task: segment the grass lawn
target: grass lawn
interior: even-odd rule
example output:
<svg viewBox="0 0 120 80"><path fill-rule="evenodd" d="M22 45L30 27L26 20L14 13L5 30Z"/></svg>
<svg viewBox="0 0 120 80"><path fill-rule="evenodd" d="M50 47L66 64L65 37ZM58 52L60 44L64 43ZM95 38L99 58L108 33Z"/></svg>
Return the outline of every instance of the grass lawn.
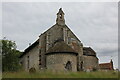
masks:
<svg viewBox="0 0 120 80"><path fill-rule="evenodd" d="M5 78L118 78L118 72L109 71L105 72L107 71L103 71L89 72L52 72L48 71L42 72L31 73L20 71L22 72L3 72L2 77Z"/></svg>

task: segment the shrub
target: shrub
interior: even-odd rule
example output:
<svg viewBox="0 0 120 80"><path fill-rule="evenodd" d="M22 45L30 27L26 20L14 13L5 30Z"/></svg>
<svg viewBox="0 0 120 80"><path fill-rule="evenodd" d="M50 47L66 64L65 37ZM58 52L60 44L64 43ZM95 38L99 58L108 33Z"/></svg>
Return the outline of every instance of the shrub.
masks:
<svg viewBox="0 0 120 80"><path fill-rule="evenodd" d="M30 74L31 73L35 73L36 71L37 70L33 67L29 69Z"/></svg>

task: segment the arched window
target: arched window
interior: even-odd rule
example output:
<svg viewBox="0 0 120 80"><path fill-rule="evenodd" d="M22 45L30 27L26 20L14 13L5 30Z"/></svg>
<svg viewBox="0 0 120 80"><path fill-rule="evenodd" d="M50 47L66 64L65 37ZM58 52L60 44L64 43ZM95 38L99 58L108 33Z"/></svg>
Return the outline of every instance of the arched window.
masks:
<svg viewBox="0 0 120 80"><path fill-rule="evenodd" d="M65 66L65 70L66 69L70 71L72 70L72 65L70 61L68 61Z"/></svg>
<svg viewBox="0 0 120 80"><path fill-rule="evenodd" d="M81 66L81 70L83 70L83 61L81 61L80 66Z"/></svg>

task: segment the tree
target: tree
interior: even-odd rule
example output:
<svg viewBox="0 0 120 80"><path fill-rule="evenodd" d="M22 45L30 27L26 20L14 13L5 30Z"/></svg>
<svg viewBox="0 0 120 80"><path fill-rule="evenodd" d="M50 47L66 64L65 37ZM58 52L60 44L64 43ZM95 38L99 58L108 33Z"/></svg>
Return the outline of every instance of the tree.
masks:
<svg viewBox="0 0 120 80"><path fill-rule="evenodd" d="M1 48L2 46L1 50L2 48L2 70L5 71L16 71L20 68L19 61L19 57L21 53L19 50L16 50L17 47L15 42L10 40L0 40L0 43L2 43Z"/></svg>

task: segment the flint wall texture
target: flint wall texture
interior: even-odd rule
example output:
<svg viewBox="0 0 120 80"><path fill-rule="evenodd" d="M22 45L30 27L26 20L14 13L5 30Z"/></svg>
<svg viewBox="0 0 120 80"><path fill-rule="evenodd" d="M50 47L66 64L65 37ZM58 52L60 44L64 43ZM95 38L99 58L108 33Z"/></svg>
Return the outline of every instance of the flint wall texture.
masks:
<svg viewBox="0 0 120 80"><path fill-rule="evenodd" d="M31 68L33 67L37 70L39 70L39 50L38 45L36 46L32 49L25 55L24 56L22 59L23 64L23 68L27 71ZM29 57L29 58L28 59L28 57Z"/></svg>
<svg viewBox="0 0 120 80"><path fill-rule="evenodd" d="M98 69L98 58L93 56L83 56L83 68L84 70L91 69L91 68L94 69Z"/></svg>
<svg viewBox="0 0 120 80"><path fill-rule="evenodd" d="M62 53L55 53L57 54L53 54L47 55L47 56L46 60L47 58L46 66L47 64L47 69L52 70L63 71L67 70L65 68L66 63L69 61L71 62L72 66L72 71L77 71L77 59L76 55L72 54L68 54L64 53L60 54Z"/></svg>

